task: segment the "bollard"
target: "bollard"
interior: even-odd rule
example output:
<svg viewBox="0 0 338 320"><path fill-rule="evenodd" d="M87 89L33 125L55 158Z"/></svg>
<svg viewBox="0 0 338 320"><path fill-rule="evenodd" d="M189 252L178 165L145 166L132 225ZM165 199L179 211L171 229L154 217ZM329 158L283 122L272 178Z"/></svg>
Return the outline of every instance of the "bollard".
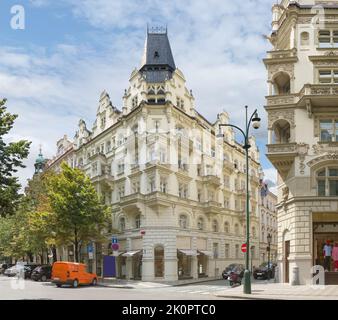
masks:
<svg viewBox="0 0 338 320"><path fill-rule="evenodd" d="M293 272L291 284L293 286L300 285L299 276L299 268L297 267L293 267Z"/></svg>

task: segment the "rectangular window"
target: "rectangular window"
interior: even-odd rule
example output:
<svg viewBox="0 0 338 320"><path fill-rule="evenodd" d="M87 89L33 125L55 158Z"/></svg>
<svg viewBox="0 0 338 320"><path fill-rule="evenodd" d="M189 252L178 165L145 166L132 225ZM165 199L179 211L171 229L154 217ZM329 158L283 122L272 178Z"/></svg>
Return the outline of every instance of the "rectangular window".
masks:
<svg viewBox="0 0 338 320"><path fill-rule="evenodd" d="M156 190L156 186L154 178L153 180L152 178L149 182L150 193L151 192L155 192Z"/></svg>
<svg viewBox="0 0 338 320"><path fill-rule="evenodd" d="M321 120L320 123L320 140L324 142L330 142L332 141L333 131L333 124L332 120Z"/></svg>
<svg viewBox="0 0 338 320"><path fill-rule="evenodd" d="M318 183L318 195L320 196L324 196L326 195L325 188L325 180L319 180Z"/></svg>
<svg viewBox="0 0 338 320"><path fill-rule="evenodd" d="M337 84L338 82L338 70L336 69L329 69L325 70L319 70L319 83L322 84Z"/></svg>
<svg viewBox="0 0 338 320"><path fill-rule="evenodd" d="M332 46L331 43L331 31L329 30L320 30L319 33L318 38L319 36L319 47L322 48L328 48Z"/></svg>
<svg viewBox="0 0 338 320"><path fill-rule="evenodd" d="M218 250L218 243L213 243L213 252L215 260L217 258L218 258L219 253Z"/></svg>
<svg viewBox="0 0 338 320"><path fill-rule="evenodd" d="M229 258L230 256L230 245L229 244L225 244L225 258Z"/></svg>
<svg viewBox="0 0 338 320"><path fill-rule="evenodd" d="M161 178L160 181L160 189L162 193L167 193L167 179L163 178Z"/></svg>
<svg viewBox="0 0 338 320"><path fill-rule="evenodd" d="M338 196L338 180L329 180L330 196Z"/></svg>

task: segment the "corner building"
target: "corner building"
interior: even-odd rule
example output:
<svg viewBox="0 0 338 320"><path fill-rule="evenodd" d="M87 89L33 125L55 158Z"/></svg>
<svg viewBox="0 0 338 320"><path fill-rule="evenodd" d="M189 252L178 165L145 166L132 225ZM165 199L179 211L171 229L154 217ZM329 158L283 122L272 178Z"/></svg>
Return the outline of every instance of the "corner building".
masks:
<svg viewBox="0 0 338 320"><path fill-rule="evenodd" d="M186 88L184 75L175 64L166 31L148 31L141 66L131 73L129 88L125 90L122 109L115 108L105 90L101 95L95 121L91 130L87 129L86 123L81 119L73 143L66 136L58 142L59 153L49 164L50 168L57 168L63 158L71 165L82 169L89 175L99 194L112 209L112 230L118 230L117 235L120 248L116 261L117 277L147 281L173 281L195 279L206 277L220 277L222 271L229 263L244 263L244 255L240 249L245 240L245 156L242 146L236 142L234 132L229 128L223 128L224 138L216 138L221 123L228 123L229 117L226 112L219 114L215 122L211 123L196 111L193 93ZM261 177L261 168L259 162L259 151L252 137L250 153L250 183L251 239L253 265L259 265L259 181ZM111 255L111 238L114 233L107 230L107 243L96 244L94 255L96 259L92 270L102 268L102 255Z"/></svg>
<svg viewBox="0 0 338 320"><path fill-rule="evenodd" d="M269 138L267 156L279 172L278 211L278 253L279 275L281 282L307 284L311 278L311 268L315 265L323 265L323 246L327 239L333 244L338 238L338 2L306 0L300 1L284 1L272 7L273 15L272 34L268 37L273 46L264 61L268 72L268 80L269 94L267 98L267 105ZM334 274L326 272L326 283L334 283Z"/></svg>

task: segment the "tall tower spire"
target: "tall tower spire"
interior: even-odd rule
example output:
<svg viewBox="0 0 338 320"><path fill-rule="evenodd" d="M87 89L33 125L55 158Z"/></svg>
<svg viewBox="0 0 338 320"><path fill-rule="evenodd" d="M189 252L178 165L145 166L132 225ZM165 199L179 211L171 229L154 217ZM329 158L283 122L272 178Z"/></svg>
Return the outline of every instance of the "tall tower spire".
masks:
<svg viewBox="0 0 338 320"><path fill-rule="evenodd" d="M142 72L145 77L147 82L163 82L168 79L172 78L172 73L176 68L169 41L167 33L167 27L151 27L150 29L147 24L147 35L145 43L144 53L142 59L140 71Z"/></svg>

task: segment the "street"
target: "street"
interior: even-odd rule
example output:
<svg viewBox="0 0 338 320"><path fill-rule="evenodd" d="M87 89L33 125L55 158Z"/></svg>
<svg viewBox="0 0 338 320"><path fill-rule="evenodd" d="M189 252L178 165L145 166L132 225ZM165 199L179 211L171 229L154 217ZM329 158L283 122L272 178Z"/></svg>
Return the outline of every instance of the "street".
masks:
<svg viewBox="0 0 338 320"><path fill-rule="evenodd" d="M37 282L30 280L25 280L23 283L25 288L21 288L14 278L9 278L4 276L0 276L0 300L44 299L59 300L224 300L224 298L220 298L213 295L218 292L232 289L225 287L225 282L221 280L205 282L191 285L177 286L163 286L144 284L140 283L136 288L128 286L118 288L98 286L94 287L90 286L85 286L77 288L66 287L58 288L53 284L49 282Z"/></svg>

